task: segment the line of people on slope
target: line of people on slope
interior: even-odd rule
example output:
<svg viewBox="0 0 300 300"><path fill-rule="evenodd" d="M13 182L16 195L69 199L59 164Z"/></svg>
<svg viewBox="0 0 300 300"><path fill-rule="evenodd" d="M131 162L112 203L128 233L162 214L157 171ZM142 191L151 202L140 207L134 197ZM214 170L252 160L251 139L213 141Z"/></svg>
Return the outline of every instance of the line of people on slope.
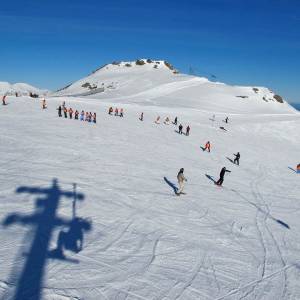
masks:
<svg viewBox="0 0 300 300"><path fill-rule="evenodd" d="M86 111L86 113L83 109L79 114L79 111L77 110L74 111L72 108L67 108L64 103L63 105L61 105L57 108L59 117L62 117L62 113L63 113L65 118L68 118L68 114L70 119L73 119L73 115L75 120L85 121L90 122L96 123L97 121L97 117L95 111L94 113Z"/></svg>
<svg viewBox="0 0 300 300"><path fill-rule="evenodd" d="M184 135L189 136L190 132L190 127L189 124L186 128L185 133L183 131L183 125L181 124L179 124L178 129L178 134L186 134ZM167 116L163 122L163 124L168 125L172 124L171 123L177 126L178 122L178 120L177 115L175 118L173 122L171 122L169 117ZM154 122L157 124L160 124L160 116L158 116ZM140 120L143 121L143 113L141 113Z"/></svg>
<svg viewBox="0 0 300 300"><path fill-rule="evenodd" d="M115 116L124 117L124 112L123 108L118 109L116 106L115 110L112 108L114 107L110 107L108 111L108 114L111 115L112 115L114 111L114 117Z"/></svg>

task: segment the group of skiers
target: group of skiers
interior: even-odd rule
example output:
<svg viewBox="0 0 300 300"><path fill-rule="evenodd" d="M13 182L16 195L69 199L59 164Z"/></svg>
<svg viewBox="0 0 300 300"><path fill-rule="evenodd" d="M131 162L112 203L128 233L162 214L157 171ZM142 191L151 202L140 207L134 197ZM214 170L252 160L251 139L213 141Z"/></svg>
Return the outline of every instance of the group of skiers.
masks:
<svg viewBox="0 0 300 300"><path fill-rule="evenodd" d="M88 112L83 110L79 113L78 109L74 111L72 108L68 108L64 105L66 104L64 102L63 105L61 105L57 108L59 117L62 117L62 113L63 113L65 118L68 118L68 114L70 119L73 119L73 115L74 115L74 119L77 120L91 122L96 123L97 119L96 113Z"/></svg>
<svg viewBox="0 0 300 300"><path fill-rule="evenodd" d="M124 117L124 112L123 108L118 109L117 106L114 110L113 107L110 107L108 111L108 114L111 115L114 113L114 116Z"/></svg>
<svg viewBox="0 0 300 300"><path fill-rule="evenodd" d="M186 129L185 133L183 133L183 125L181 124L179 124L178 129L178 133L181 134L185 134L187 136L189 136L190 131L190 127L189 124L186 128Z"/></svg>

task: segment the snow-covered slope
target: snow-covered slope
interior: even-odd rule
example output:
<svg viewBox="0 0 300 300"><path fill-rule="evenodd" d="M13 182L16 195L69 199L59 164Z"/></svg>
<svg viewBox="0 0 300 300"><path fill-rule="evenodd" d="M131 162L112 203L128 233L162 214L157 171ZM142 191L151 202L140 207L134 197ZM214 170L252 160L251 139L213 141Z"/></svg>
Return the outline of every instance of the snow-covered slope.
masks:
<svg viewBox="0 0 300 300"><path fill-rule="evenodd" d="M7 82L0 82L0 95L15 95L17 92L19 96L26 96L30 94L31 93L39 95L45 95L49 93L49 92L50 91L46 90L39 89L30 85L26 83L19 83L11 84Z"/></svg>
<svg viewBox="0 0 300 300"><path fill-rule="evenodd" d="M85 98L67 97L48 99L48 110L42 110L39 102L25 97L8 97L8 106L0 106L0 155L1 159L0 182L0 214L1 218L0 239L0 299L47 299L51 300L98 299L168 299L195 300L204 299L249 300L300 299L300 233L300 194L299 175L292 170L299 161L300 137L300 114L261 114L262 109L257 104L257 112L250 114L229 114L229 124L224 123L223 105L206 101L201 111L197 103L194 108L175 107L171 102L163 106L114 103ZM56 107L64 101L74 109L97 112L98 122L94 124L57 117ZM153 122L159 114L161 118L178 116L179 123L191 126L191 136L179 135L174 125L157 124ZM177 185L176 174L181 167L185 167L185 175L188 179L185 189L186 195L176 196L171 185ZM207 176L217 178L223 165L233 172L226 174L223 187L217 187ZM109 105L124 107L124 118L107 115ZM208 140L213 144L211 153L203 152L200 147ZM238 150L241 154L240 166L233 165L230 161ZM140 112L144 111L144 122L138 120ZM265 106L282 104L260 102ZM210 120L213 112L216 116L216 122ZM226 127L227 132L220 130L220 126Z"/></svg>
<svg viewBox="0 0 300 300"><path fill-rule="evenodd" d="M136 103L142 105L152 105L156 106L189 108L214 111L237 113L289 113L295 110L279 96L275 94L268 89L263 87L253 87L231 86L221 83L211 82L205 78L180 74L168 63L164 61L155 61L143 59L137 62L122 62L105 65L88 76L80 80L53 94L55 96L78 96L98 99L121 103Z"/></svg>

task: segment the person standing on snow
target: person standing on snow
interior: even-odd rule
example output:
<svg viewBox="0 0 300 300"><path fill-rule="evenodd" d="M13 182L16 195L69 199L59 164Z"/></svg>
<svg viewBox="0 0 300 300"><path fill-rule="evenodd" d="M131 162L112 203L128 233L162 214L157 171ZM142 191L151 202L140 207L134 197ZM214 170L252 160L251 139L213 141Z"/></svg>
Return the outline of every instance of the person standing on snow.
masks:
<svg viewBox="0 0 300 300"><path fill-rule="evenodd" d="M203 151L208 150L206 151L210 152L210 149L211 145L209 141L206 142L208 143L206 143L204 148L202 148Z"/></svg>
<svg viewBox="0 0 300 300"><path fill-rule="evenodd" d="M2 105L7 105L6 100L6 96L5 94L2 98Z"/></svg>
<svg viewBox="0 0 300 300"><path fill-rule="evenodd" d="M61 105L60 105L57 110L58 110L58 116L61 117L62 117L62 109Z"/></svg>
<svg viewBox="0 0 300 300"><path fill-rule="evenodd" d="M144 116L143 112L142 112L139 119L141 121L143 121L143 116Z"/></svg>
<svg viewBox="0 0 300 300"><path fill-rule="evenodd" d="M96 123L96 113L94 111L93 118L93 123Z"/></svg>
<svg viewBox="0 0 300 300"><path fill-rule="evenodd" d="M77 120L78 120L79 113L77 109L74 114L74 119Z"/></svg>
<svg viewBox="0 0 300 300"><path fill-rule="evenodd" d="M189 124L186 128L186 136L189 136L190 128Z"/></svg>
<svg viewBox="0 0 300 300"><path fill-rule="evenodd" d="M46 109L47 107L46 101L45 98L42 100L42 109Z"/></svg>
<svg viewBox="0 0 300 300"><path fill-rule="evenodd" d="M113 108L111 107L110 107L108 113L110 116L113 112Z"/></svg>
<svg viewBox="0 0 300 300"><path fill-rule="evenodd" d="M187 180L184 175L183 172L184 172L184 168L181 168L178 173L177 175L178 185L179 183L179 188L176 193L177 196L178 194L178 196L183 193L184 184Z"/></svg>
<svg viewBox="0 0 300 300"><path fill-rule="evenodd" d="M64 117L67 118L67 113L68 111L66 107L64 107Z"/></svg>
<svg viewBox="0 0 300 300"><path fill-rule="evenodd" d="M184 133L182 131L183 127L181 123L178 128L179 130L178 134L179 133L180 134Z"/></svg>
<svg viewBox="0 0 300 300"><path fill-rule="evenodd" d="M225 171L226 172L231 172L231 171L226 169L226 167L223 167L221 170L220 174L220 178L219 179L216 183L217 185L222 186L222 184L224 180Z"/></svg>
<svg viewBox="0 0 300 300"><path fill-rule="evenodd" d="M119 111L118 113L118 108L116 108L115 111L115 116L119 116L118 115Z"/></svg>
<svg viewBox="0 0 300 300"><path fill-rule="evenodd" d="M226 115L225 122L226 123L228 123L229 119Z"/></svg>
<svg viewBox="0 0 300 300"><path fill-rule="evenodd" d="M239 164L240 154L238 151L237 154L234 154L235 158L234 160L234 164L240 165Z"/></svg>
<svg viewBox="0 0 300 300"><path fill-rule="evenodd" d="M175 125L177 125L177 119L178 121L177 117L178 116L176 116L173 123Z"/></svg>
<svg viewBox="0 0 300 300"><path fill-rule="evenodd" d="M82 110L80 114L80 121L84 121L84 116L85 114L83 110Z"/></svg>
<svg viewBox="0 0 300 300"><path fill-rule="evenodd" d="M123 113L124 112L122 107L120 110L120 117L123 117L124 116Z"/></svg>
<svg viewBox="0 0 300 300"><path fill-rule="evenodd" d="M69 110L69 115L70 119L72 119L73 113L73 109L71 107Z"/></svg>
<svg viewBox="0 0 300 300"><path fill-rule="evenodd" d="M300 174L300 162L297 166L297 173Z"/></svg>

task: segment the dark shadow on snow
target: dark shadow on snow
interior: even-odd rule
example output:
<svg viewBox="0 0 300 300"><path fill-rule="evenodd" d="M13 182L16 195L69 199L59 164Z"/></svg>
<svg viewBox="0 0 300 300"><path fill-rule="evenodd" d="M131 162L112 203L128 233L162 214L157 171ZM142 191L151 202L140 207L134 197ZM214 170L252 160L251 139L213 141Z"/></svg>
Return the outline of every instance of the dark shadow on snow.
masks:
<svg viewBox="0 0 300 300"><path fill-rule="evenodd" d="M289 169L296 173L297 173L297 171L291 167L288 167Z"/></svg>
<svg viewBox="0 0 300 300"><path fill-rule="evenodd" d="M234 161L235 160L230 159L232 158L226 157L231 163L235 164Z"/></svg>
<svg viewBox="0 0 300 300"><path fill-rule="evenodd" d="M171 182L165 177L164 176L164 181L173 189L176 194L178 190L178 189L175 184Z"/></svg>
<svg viewBox="0 0 300 300"><path fill-rule="evenodd" d="M41 290L42 288L46 262L49 258L61 260L67 262L78 263L77 260L65 257L62 249L68 249L74 252L78 252L82 249L83 237L83 231L91 229L91 223L75 216L76 200L84 200L84 195L80 193L76 193L76 184L73 185L73 192L69 191L63 191L59 185L57 179L53 179L51 187L47 188L22 186L17 189L15 193L26 193L34 195L41 195L42 197L36 199L36 211L31 215L23 215L18 213L14 213L7 216L3 222L3 226L8 226L16 223L31 226L30 231L32 238L30 238L31 245L28 248L22 272L13 275L12 277L18 278L15 291L14 300L21 300L26 299L37 300L41 299ZM73 216L71 220L58 217L56 214L60 201L62 197L73 199ZM55 229L60 226L64 226L68 229L64 234L60 234L59 242L57 248L53 251L49 251L48 247ZM74 246L77 245L79 240L79 246Z"/></svg>
<svg viewBox="0 0 300 300"><path fill-rule="evenodd" d="M212 181L216 184L217 180L216 182L213 177L211 175L205 174L205 175L208 179Z"/></svg>
<svg viewBox="0 0 300 300"><path fill-rule="evenodd" d="M206 150L205 147L200 146L200 147L204 152Z"/></svg>

